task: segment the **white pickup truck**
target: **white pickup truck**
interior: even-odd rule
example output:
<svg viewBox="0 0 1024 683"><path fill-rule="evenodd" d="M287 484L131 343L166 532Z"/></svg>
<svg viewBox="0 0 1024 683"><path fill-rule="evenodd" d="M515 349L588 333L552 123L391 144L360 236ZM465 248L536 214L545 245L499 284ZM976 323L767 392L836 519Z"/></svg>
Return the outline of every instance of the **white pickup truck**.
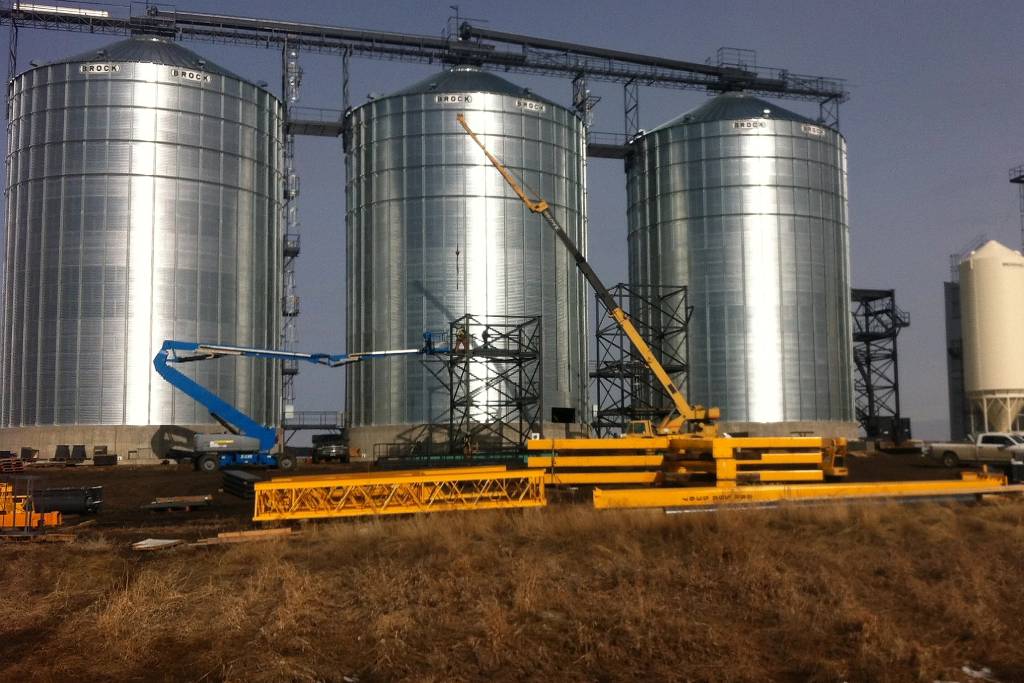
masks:
<svg viewBox="0 0 1024 683"><path fill-rule="evenodd" d="M980 433L973 442L937 442L925 444L922 448L922 454L938 461L947 467L956 467L962 464L984 464L1009 465L1012 460L1024 461L1024 435L1017 433L995 432Z"/></svg>

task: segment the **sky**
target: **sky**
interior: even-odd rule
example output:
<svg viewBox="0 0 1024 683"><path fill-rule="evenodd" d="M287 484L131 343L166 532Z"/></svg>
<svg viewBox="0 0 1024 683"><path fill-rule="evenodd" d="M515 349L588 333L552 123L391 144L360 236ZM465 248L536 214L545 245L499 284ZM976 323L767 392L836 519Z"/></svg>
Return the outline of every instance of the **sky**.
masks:
<svg viewBox="0 0 1024 683"><path fill-rule="evenodd" d="M1024 73L1018 67L1024 17L1019 0L863 0L859 1L653 0L575 2L463 0L458 3L461 16L495 29L703 63L723 46L756 50L760 66L786 68L793 72L846 79L851 98L841 107L840 128L848 143L852 287L895 289L898 305L910 313L911 325L899 338L903 414L912 418L915 437L946 438L948 425L942 282L949 278L949 257L982 235L1019 249L1021 228L1017 189L1008 183L1008 168L1024 163L1020 112L1024 111ZM298 292L302 298L298 348L311 351L344 351L344 166L340 141L301 137L297 145L303 249L298 266ZM441 36L451 15L453 1L373 0L287 2L181 0L178 9ZM607 284L626 280L625 178L621 161L594 158L588 164L590 261ZM350 66L352 104L364 103L368 93L390 93L441 68L356 57ZM191 41L187 47L253 81L263 80L279 91L280 52ZM115 41L116 37L22 30L19 43L19 72L32 60L46 61ZM338 57L303 53L304 81L300 106L341 108L341 63ZM312 367L298 376L298 410L340 410L345 398L340 374ZM707 100L703 92L640 88L640 126L649 129ZM593 131L623 132L622 86L592 81L591 90L602 99L596 109ZM571 81L509 73L506 77L568 107L571 101ZM780 106L815 117L817 104L784 100ZM112 14L124 14L117 5L108 7Z"/></svg>

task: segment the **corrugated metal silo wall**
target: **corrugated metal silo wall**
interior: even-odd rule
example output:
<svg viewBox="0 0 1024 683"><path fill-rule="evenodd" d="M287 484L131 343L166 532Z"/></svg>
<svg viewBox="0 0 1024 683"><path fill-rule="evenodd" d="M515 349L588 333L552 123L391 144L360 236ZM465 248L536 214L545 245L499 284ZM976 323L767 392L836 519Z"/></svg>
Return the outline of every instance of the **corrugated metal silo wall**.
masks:
<svg viewBox="0 0 1024 683"><path fill-rule="evenodd" d="M755 127L728 120L673 125L648 134L636 143L637 153L628 170L629 267L632 284L689 285L689 301L694 307L690 343L690 391L693 402L721 407L724 420L747 422L853 420L850 335L846 148L844 139L833 130L796 121L760 119Z"/></svg>
<svg viewBox="0 0 1024 683"><path fill-rule="evenodd" d="M0 379L3 426L63 424L191 424L211 422L209 415L153 373L152 360L164 337L274 348L279 337L281 258L281 104L276 98L256 86L215 73L206 81L185 81L168 65L121 62L116 70L85 72L81 64L67 63L35 68L16 77L13 88L7 204L4 318ZM276 420L280 379L272 364L250 364L226 358L186 368L202 383L265 423Z"/></svg>
<svg viewBox="0 0 1024 683"><path fill-rule="evenodd" d="M538 216L529 212L458 124L455 115L461 111L493 152L552 205L552 211L578 245L586 246L584 191L585 137L581 121L571 111L548 104L541 105L503 94L472 93L470 97L419 93L393 96L365 104L353 112L347 167L347 340L350 351L420 347L424 330L447 329L450 322L463 315L542 315L543 403L546 420L552 407L574 408L579 421L585 420L587 400L586 286L567 254ZM370 361L350 368L347 406L353 426L435 423L448 409L448 395L416 357Z"/></svg>

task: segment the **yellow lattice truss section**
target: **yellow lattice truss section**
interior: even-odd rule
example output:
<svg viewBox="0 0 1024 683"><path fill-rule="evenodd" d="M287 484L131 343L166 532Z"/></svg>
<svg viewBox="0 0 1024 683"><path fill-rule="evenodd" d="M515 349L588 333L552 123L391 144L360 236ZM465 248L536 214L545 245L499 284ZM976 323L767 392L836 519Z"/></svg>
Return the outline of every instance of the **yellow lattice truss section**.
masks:
<svg viewBox="0 0 1024 683"><path fill-rule="evenodd" d="M535 469L507 471L502 467L439 469L403 472L369 473L280 478L255 484L255 521L289 520L466 510L539 507L546 505L544 470Z"/></svg>

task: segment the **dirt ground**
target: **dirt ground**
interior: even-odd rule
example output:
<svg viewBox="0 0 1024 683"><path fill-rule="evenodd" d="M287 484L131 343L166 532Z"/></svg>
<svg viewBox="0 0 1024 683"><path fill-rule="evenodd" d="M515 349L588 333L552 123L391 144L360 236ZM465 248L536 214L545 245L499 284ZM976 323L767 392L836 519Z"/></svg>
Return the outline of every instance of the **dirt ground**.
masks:
<svg viewBox="0 0 1024 683"><path fill-rule="evenodd" d="M35 484L36 488L58 487L103 486L103 506L100 514L96 515L94 529L109 536L131 542L161 534L184 534L191 539L198 533L209 535L223 531L256 528L251 521L253 503L221 491L223 474L219 473L206 473L195 471L190 466L176 465L133 467L99 467L81 465L76 467L31 469L26 473L39 477ZM159 497L190 496L213 495L213 505L188 512L155 512L143 510L142 506ZM359 469L357 465L320 464L316 465L306 464L295 474L320 474ZM276 471L253 469L249 471L269 477ZM90 517L67 517L66 522L70 525Z"/></svg>
<svg viewBox="0 0 1024 683"><path fill-rule="evenodd" d="M104 485L104 509L73 545L0 544L0 680L448 681L453 680L941 681L976 681L969 673L991 668L990 680L1024 681L1024 658L1017 643L1024 626L1024 598L1019 578L1024 562L1024 502L884 504L666 515L658 511L603 511L562 502L537 511L426 515L410 518L306 524L298 539L206 548L180 548L146 554L130 551L129 542L148 537L199 539L222 531L252 528L250 503L218 491L222 476L177 468L82 467L38 470L44 486ZM850 458L851 478L863 481L956 477L912 455ZM138 508L157 496L213 494L210 509L152 514ZM326 473L346 466L305 466L303 473Z"/></svg>

